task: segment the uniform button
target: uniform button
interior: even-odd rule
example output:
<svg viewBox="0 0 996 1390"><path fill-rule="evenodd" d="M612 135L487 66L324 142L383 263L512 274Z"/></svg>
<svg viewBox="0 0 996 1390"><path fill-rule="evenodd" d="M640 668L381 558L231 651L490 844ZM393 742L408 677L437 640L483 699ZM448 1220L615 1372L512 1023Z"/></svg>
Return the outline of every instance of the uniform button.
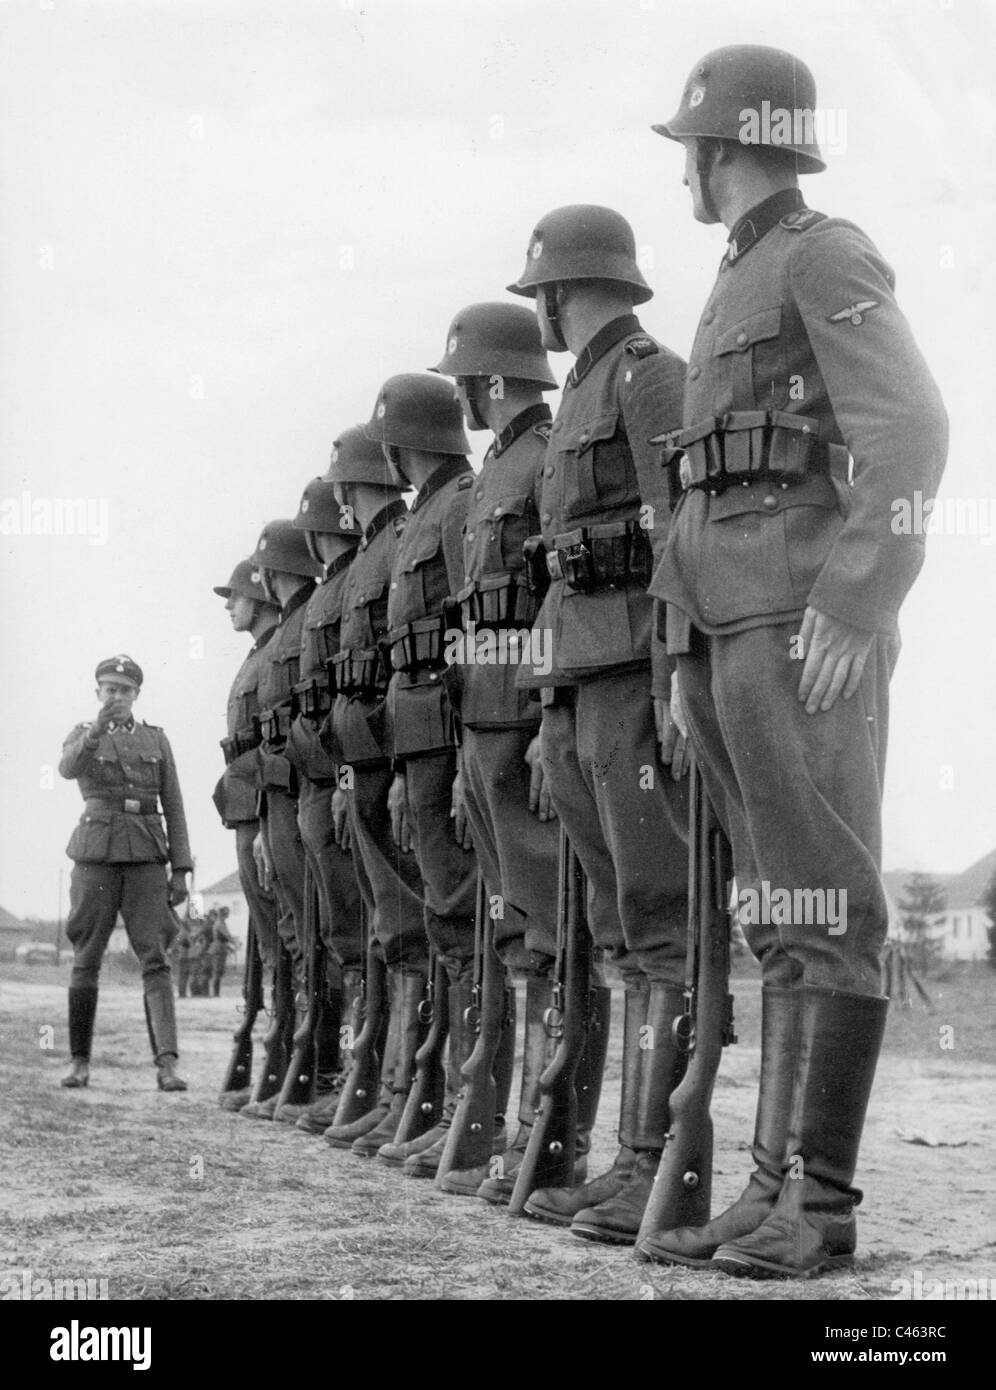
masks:
<svg viewBox="0 0 996 1390"><path fill-rule="evenodd" d="M548 524L552 522L552 514L548 513L543 513L541 519L544 524Z"/></svg>
<svg viewBox="0 0 996 1390"><path fill-rule="evenodd" d="M737 335L736 342L738 346L742 346L746 344L748 340L746 332L742 332Z"/></svg>
<svg viewBox="0 0 996 1390"><path fill-rule="evenodd" d="M768 494L763 498L762 503L763 507L770 511L777 509L778 505L778 500L776 496L772 494Z"/></svg>
<svg viewBox="0 0 996 1390"><path fill-rule="evenodd" d="M392 591L397 589L398 585L396 581L392 582L390 587Z"/></svg>
<svg viewBox="0 0 996 1390"><path fill-rule="evenodd" d="M500 506L496 506L494 509L493 514L494 517L498 518L502 515L502 510Z"/></svg>
<svg viewBox="0 0 996 1390"><path fill-rule="evenodd" d="M468 541L473 541L475 538L475 532L472 531L467 533L467 537L466 537Z"/></svg>
<svg viewBox="0 0 996 1390"><path fill-rule="evenodd" d="M554 476L555 470L554 465L547 465L542 472L545 477L550 477Z"/></svg>
<svg viewBox="0 0 996 1390"><path fill-rule="evenodd" d="M693 381L698 379L701 374L701 368L697 366L691 368L688 374L688 378Z"/></svg>
<svg viewBox="0 0 996 1390"><path fill-rule="evenodd" d="M562 427L562 422L559 420L555 420L552 426L552 432L559 432Z"/></svg>
<svg viewBox="0 0 996 1390"><path fill-rule="evenodd" d="M709 308L702 316L702 322L707 325L711 324L715 318L715 312Z"/></svg>
<svg viewBox="0 0 996 1390"><path fill-rule="evenodd" d="M579 436L578 441L580 445L585 446L589 441L590 436L586 431Z"/></svg>

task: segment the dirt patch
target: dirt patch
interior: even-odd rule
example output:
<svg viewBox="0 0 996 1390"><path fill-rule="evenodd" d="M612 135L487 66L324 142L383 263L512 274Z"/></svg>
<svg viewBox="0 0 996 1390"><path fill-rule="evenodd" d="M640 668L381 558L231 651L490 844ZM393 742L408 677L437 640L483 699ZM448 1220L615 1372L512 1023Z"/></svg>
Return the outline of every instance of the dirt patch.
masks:
<svg viewBox="0 0 996 1390"><path fill-rule="evenodd" d="M876 1081L858 1177L866 1197L859 1216L859 1259L853 1271L803 1283L758 1283L637 1263L628 1249L588 1244L559 1229L514 1219L478 1200L456 1198L282 1125L249 1121L217 1109L216 1090L228 1057L236 998L178 1000L183 1069L192 1083L187 1094L163 1095L156 1091L137 983L111 982L101 993L90 1089L72 1093L58 1088L66 1057L64 971L9 971L2 989L2 1084L5 1118L0 1144L0 1269L48 1278L107 1278L110 1297L164 1299L778 1299L815 1300L901 1297L913 1280L996 1279L996 1202L993 1015L996 975L984 968L951 977L935 988L935 1013L894 1014ZM758 1064L759 985L754 975L736 982L739 1044L726 1052L713 1104L716 1138L713 1208L718 1211L739 1193L748 1169ZM613 1123L619 1100L618 1060L607 1069L591 1171L607 1166L615 1150Z"/></svg>

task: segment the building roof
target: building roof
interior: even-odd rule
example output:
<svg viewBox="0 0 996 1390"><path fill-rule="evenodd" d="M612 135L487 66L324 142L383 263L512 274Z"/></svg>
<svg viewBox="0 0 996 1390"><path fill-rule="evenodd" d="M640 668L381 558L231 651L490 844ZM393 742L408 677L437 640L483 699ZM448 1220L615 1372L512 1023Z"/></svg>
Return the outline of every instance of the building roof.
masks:
<svg viewBox="0 0 996 1390"><path fill-rule="evenodd" d="M242 886L238 871L234 871L209 887L196 889L199 894L213 896L242 893Z"/></svg>
<svg viewBox="0 0 996 1390"><path fill-rule="evenodd" d="M31 925L20 920L1 906L0 907L0 930L11 931L21 931L27 933L31 933L34 929Z"/></svg>
<svg viewBox="0 0 996 1390"><path fill-rule="evenodd" d="M996 848L959 873L934 873L929 876L943 888L946 901L946 910L962 910L978 905L987 886L996 871ZM913 874L911 870L894 870L883 873L883 879L887 889L897 902L904 896L906 885Z"/></svg>

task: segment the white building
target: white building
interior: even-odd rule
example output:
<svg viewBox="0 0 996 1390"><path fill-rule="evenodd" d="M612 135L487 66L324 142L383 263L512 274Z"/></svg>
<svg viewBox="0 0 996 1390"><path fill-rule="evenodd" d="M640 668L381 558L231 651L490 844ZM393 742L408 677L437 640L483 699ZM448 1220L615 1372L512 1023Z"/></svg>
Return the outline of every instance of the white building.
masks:
<svg viewBox="0 0 996 1390"><path fill-rule="evenodd" d="M946 902L945 910L931 917L930 938L938 943L940 958L947 961L984 962L988 959L990 918L981 900L996 871L996 849L959 874L937 874L932 876L943 890ZM910 875L904 871L893 871L883 875L891 895L897 902L904 896L904 886ZM890 934L904 935L899 918L901 914L896 908L896 932L890 922Z"/></svg>
<svg viewBox="0 0 996 1390"><path fill-rule="evenodd" d="M206 889L199 890L193 897L200 900L200 913L205 916L212 908L228 907L229 911L227 926L240 949L239 959L243 959L241 952L245 945L248 929L248 907L246 898L242 890L237 870Z"/></svg>

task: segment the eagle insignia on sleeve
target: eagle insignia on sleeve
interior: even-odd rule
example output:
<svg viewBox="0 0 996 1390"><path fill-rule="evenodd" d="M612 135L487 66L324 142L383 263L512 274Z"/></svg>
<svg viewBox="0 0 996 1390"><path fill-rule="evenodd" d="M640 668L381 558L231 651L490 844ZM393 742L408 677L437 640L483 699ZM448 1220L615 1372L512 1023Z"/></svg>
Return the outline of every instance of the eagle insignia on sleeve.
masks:
<svg viewBox="0 0 996 1390"><path fill-rule="evenodd" d="M856 302L828 316L828 322L844 322L848 321L854 326L860 326L868 312L877 307L880 302L873 300Z"/></svg>

